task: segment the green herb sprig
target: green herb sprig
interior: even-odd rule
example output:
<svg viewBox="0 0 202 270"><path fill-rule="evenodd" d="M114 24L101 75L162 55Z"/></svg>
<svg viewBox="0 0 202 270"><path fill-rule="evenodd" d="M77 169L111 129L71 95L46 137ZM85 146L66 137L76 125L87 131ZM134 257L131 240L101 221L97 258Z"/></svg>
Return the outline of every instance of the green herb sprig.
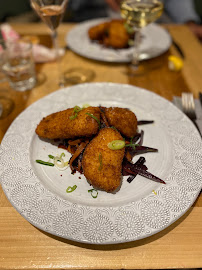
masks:
<svg viewBox="0 0 202 270"><path fill-rule="evenodd" d="M85 114L91 117L95 120L96 120L99 126L99 129L101 124L97 117L90 113L87 113Z"/></svg>

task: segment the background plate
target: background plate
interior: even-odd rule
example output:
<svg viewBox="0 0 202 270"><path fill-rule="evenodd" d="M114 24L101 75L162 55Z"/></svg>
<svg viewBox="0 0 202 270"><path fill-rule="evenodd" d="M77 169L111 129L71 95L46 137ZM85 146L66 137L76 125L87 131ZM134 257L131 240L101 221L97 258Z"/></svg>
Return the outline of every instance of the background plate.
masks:
<svg viewBox="0 0 202 270"><path fill-rule="evenodd" d="M202 180L202 142L197 130L189 119L171 103L157 95L146 90L128 85L108 83L89 83L75 86L57 91L47 96L28 107L12 124L3 139L0 149L0 176L2 187L10 202L22 216L35 226L51 234L79 242L101 244L120 243L144 238L154 234L166 228L184 214L191 206L200 192ZM49 142L39 139L35 132L36 126L44 116L54 112L85 103L92 105L115 106L127 107L134 111L139 119L149 119L155 120L154 124L140 127L145 131L144 145L159 148L159 153L149 153L145 155L148 170L166 181L166 185L160 184L139 176L130 184L124 178L119 191L115 195L100 191L97 199L93 199L87 191L91 188L83 176L71 175L70 168L62 172L53 167L48 167L35 163L36 159L47 160L49 153L54 155L65 152ZM66 188L75 184L79 187L72 193L66 194Z"/></svg>
<svg viewBox="0 0 202 270"><path fill-rule="evenodd" d="M133 48L117 50L109 48L104 47L91 41L88 36L88 29L93 26L107 20L101 19L96 19L80 23L75 27L67 34L66 38L66 42L69 48L73 51L82 56L92 59L101 61L112 62L130 62L132 57ZM142 29L142 42L140 46L140 60L144 60L153 58L158 56L162 54L168 50L172 42L169 33L160 26L156 24L151 24L146 27Z"/></svg>

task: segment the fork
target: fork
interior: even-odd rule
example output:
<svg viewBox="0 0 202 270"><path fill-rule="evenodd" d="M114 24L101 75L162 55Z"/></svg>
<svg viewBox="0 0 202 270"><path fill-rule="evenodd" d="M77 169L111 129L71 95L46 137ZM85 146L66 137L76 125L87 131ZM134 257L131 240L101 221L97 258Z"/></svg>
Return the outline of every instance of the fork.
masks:
<svg viewBox="0 0 202 270"><path fill-rule="evenodd" d="M193 121L197 120L196 119L195 107L194 98L192 93L182 93L182 104L183 112Z"/></svg>
<svg viewBox="0 0 202 270"><path fill-rule="evenodd" d="M199 127L198 126L196 122L197 118L195 110L195 105L194 98L192 93L182 93L182 107L183 111L190 119L195 125L201 135L202 135L202 134Z"/></svg>

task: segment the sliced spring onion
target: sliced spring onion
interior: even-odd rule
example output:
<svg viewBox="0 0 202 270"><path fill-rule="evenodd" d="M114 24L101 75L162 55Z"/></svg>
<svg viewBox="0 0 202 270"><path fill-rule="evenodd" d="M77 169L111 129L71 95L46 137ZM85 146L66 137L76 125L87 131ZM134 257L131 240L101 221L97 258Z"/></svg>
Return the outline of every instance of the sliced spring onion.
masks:
<svg viewBox="0 0 202 270"><path fill-rule="evenodd" d="M65 167L64 166L64 160L61 158L57 156L54 158L54 163L56 167L61 168Z"/></svg>
<svg viewBox="0 0 202 270"><path fill-rule="evenodd" d="M74 187L69 186L66 190L67 193L70 193L74 191L77 187L77 185L72 186Z"/></svg>
<svg viewBox="0 0 202 270"><path fill-rule="evenodd" d="M37 163L48 166L54 166L54 164L53 163L47 162L40 160L36 160Z"/></svg>
<svg viewBox="0 0 202 270"><path fill-rule="evenodd" d="M86 103L87 104L83 104L82 109L84 109L90 107L90 105Z"/></svg>
<svg viewBox="0 0 202 270"><path fill-rule="evenodd" d="M54 159L54 156L50 155L47 156L51 159Z"/></svg>
<svg viewBox="0 0 202 270"><path fill-rule="evenodd" d="M65 157L65 154L63 153L61 153L60 158Z"/></svg>
<svg viewBox="0 0 202 270"><path fill-rule="evenodd" d="M90 113L87 113L85 114L91 117L96 120L100 128L100 122L97 117Z"/></svg>
<svg viewBox="0 0 202 270"><path fill-rule="evenodd" d="M125 147L133 147L131 148L136 149L134 148L140 145L132 143L128 144L125 144L125 141L119 140L113 140L115 141L110 141L112 142L108 143L108 148L110 148L112 150L119 150Z"/></svg>
<svg viewBox="0 0 202 270"><path fill-rule="evenodd" d="M103 166L102 161L102 155L103 154L99 153L99 162L100 164L98 170L101 171Z"/></svg>
<svg viewBox="0 0 202 270"><path fill-rule="evenodd" d="M137 144L131 143L124 146L128 147L132 147L134 150L136 146L140 146Z"/></svg>
<svg viewBox="0 0 202 270"><path fill-rule="evenodd" d="M112 142L108 143L108 148L112 150L117 150L121 149L125 147L125 141L119 140L113 140L115 141L110 141Z"/></svg>
<svg viewBox="0 0 202 270"><path fill-rule="evenodd" d="M124 26L128 34L133 34L134 32L134 28L128 24L126 23L124 23Z"/></svg>
<svg viewBox="0 0 202 270"><path fill-rule="evenodd" d="M77 118L78 114L79 113L76 113L72 115L68 118L71 120L73 120Z"/></svg>
<svg viewBox="0 0 202 270"><path fill-rule="evenodd" d="M98 196L98 191L95 189L91 189L87 191L90 193L92 194L90 195L94 198L97 198Z"/></svg>
<svg viewBox="0 0 202 270"><path fill-rule="evenodd" d="M67 168L68 164L68 162L65 162L63 158L62 157L66 154L62 153L59 158L59 156L54 157L54 164L56 167L57 168L60 170L65 170Z"/></svg>
<svg viewBox="0 0 202 270"><path fill-rule="evenodd" d="M78 114L82 109L81 107L77 106L76 105L73 109L74 113L68 118L71 120L73 120L77 118Z"/></svg>
<svg viewBox="0 0 202 270"><path fill-rule="evenodd" d="M77 113L81 111L83 109L81 107L77 106L75 106L73 110L74 110L75 113Z"/></svg>

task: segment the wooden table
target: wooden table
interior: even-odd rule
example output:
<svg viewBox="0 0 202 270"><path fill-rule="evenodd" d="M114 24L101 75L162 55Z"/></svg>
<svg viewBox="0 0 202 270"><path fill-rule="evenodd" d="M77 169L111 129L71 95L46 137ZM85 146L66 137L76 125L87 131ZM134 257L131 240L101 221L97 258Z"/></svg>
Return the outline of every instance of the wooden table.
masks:
<svg viewBox="0 0 202 270"><path fill-rule="evenodd" d="M172 225L157 234L145 239L123 244L98 246L94 245L87 245L62 239L41 231L30 224L13 208L0 187L0 269L123 269L154 269L177 268L202 268L202 195L200 195L195 203L187 213ZM187 27L183 26L170 25L166 27L181 47L186 56L183 70L179 72L172 72L167 69L167 58L169 54L177 54L176 49L172 46L169 52L151 61L160 65L160 67L142 76L133 78L127 76L127 64L107 64L86 59L67 50L62 61L63 70L78 66L95 70L94 82L110 82L127 83L148 89L170 100L175 95L180 96L183 91L192 92L196 98L202 87L202 49L201 45L192 34ZM57 83L56 63L37 64L38 75L40 79L38 85L30 91L21 93L13 91L6 82L0 85L0 95L13 98L15 107L12 113L6 118L0 121L0 142L11 123L17 115L35 101L44 96L58 89ZM21 34L27 35L34 34L38 35L43 43L49 43L47 27L42 24L28 24L26 25L14 25L15 29ZM65 46L64 36L72 28L72 24L62 24L59 29L60 46Z"/></svg>

